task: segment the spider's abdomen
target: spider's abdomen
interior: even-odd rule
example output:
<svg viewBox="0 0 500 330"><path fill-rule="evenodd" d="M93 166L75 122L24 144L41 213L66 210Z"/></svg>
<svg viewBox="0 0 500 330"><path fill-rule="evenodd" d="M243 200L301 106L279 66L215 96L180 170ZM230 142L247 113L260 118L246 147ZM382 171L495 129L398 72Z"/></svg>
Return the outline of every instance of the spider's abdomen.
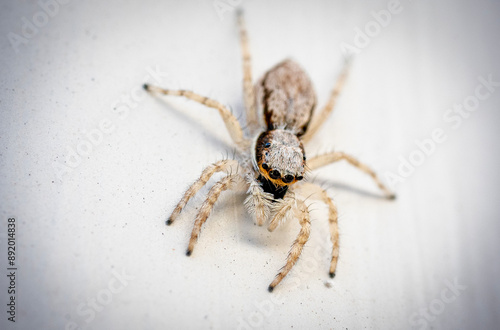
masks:
<svg viewBox="0 0 500 330"><path fill-rule="evenodd" d="M285 60L268 71L260 80L256 86L256 95L259 113L262 115L263 122L267 126L267 130L280 129L284 129L292 131L298 136L304 134L311 119L316 102L316 96L311 81L305 72L298 64L291 60Z"/></svg>

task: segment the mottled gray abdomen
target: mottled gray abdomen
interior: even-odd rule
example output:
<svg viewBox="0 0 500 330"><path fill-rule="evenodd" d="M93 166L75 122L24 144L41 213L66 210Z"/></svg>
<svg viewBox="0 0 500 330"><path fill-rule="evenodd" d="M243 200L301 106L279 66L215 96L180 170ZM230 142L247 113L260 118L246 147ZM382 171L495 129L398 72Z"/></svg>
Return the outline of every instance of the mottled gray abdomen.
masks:
<svg viewBox="0 0 500 330"><path fill-rule="evenodd" d="M260 79L255 88L259 114L261 114L263 122L267 130L277 129L278 128L292 131L299 136L304 134L311 119L316 102L316 96L311 81L305 72L298 64L291 60L285 60L271 69Z"/></svg>

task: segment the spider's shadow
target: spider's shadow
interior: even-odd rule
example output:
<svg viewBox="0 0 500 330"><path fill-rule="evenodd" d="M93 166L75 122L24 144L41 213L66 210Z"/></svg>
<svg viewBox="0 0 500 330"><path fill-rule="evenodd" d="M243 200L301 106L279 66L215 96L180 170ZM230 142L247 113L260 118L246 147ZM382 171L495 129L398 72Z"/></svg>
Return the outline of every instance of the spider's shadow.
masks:
<svg viewBox="0 0 500 330"><path fill-rule="evenodd" d="M342 183L337 181L325 179L321 179L316 177L310 182L320 186L323 188L333 188L346 191L352 193L366 197L378 199L383 200L388 200L382 193L377 193L358 188L349 184Z"/></svg>
<svg viewBox="0 0 500 330"><path fill-rule="evenodd" d="M186 112L180 110L183 108L188 108L189 104L183 104L172 101L166 100L162 98L155 97L155 102L156 102L167 108L168 111L177 118L189 123L195 130L200 131L206 131L211 134L207 134L205 140L214 145L226 147L224 148L233 150L234 146L228 143L228 142L216 137L207 129L207 125L202 124L195 116L191 116ZM225 128L222 118L218 124Z"/></svg>

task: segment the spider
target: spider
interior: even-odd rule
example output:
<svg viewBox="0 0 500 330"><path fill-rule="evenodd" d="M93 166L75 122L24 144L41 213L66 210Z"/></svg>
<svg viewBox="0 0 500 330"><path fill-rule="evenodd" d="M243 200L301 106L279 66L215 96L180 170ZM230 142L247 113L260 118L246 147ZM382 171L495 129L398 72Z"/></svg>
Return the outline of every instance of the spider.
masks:
<svg viewBox="0 0 500 330"><path fill-rule="evenodd" d="M324 202L329 208L328 216L331 240L333 244L329 275L334 278L339 254L339 240L337 208L325 190L319 186L303 180L308 172L337 161L344 160L369 175L389 199L395 198L369 167L344 152L330 152L306 160L304 145L317 131L332 111L346 80L350 61L347 60L326 105L313 117L313 113L316 106L316 96L310 79L301 67L293 60L287 59L267 71L254 87L252 82L251 63L247 33L242 12L237 13L243 62L243 89L246 117L245 132L236 118L227 107L217 101L186 90L171 90L145 84L144 89L151 93L177 96L181 96L217 110L221 116L236 147L235 158L219 161L205 168L199 178L189 187L166 222L169 226L175 221L188 202L209 180L216 172L227 172L226 176L212 186L196 217L187 250L187 256L191 255L203 227L221 193L242 186L248 189L245 204L257 225L261 226L269 220L268 231L274 231L280 223L292 218L297 218L301 227L299 234L293 243L287 257L285 266L281 268L268 288L270 292L280 283L296 263L310 234L310 215L304 199L299 198L300 192L307 188L315 193L314 197Z"/></svg>

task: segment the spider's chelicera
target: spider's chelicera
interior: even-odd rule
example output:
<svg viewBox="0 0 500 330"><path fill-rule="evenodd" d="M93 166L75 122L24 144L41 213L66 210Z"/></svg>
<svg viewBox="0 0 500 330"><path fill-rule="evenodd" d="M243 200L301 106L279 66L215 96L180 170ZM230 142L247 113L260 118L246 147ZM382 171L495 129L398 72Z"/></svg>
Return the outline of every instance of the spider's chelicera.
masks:
<svg viewBox="0 0 500 330"><path fill-rule="evenodd" d="M205 169L198 180L190 186L167 221L168 226L173 223L187 203L209 180L216 172L227 172L226 176L212 186L197 215L186 254L191 255L201 230L219 196L223 191L245 186L248 193L245 204L259 226L270 220L268 228L271 232L281 223L290 218L297 218L302 227L289 252L286 262L268 288L270 292L278 285L296 263L310 234L310 220L309 211L302 196L306 188L309 195L322 201L328 206L329 214L330 237L333 244L329 275L334 278L339 252L337 214L337 209L324 189L314 184L302 181L308 172L337 161L344 160L371 176L386 197L391 199L395 196L385 187L371 169L348 154L341 152L331 152L311 158L306 161L304 145L317 131L332 111L346 78L349 65L347 60L327 103L317 114L313 115L316 104L316 96L310 79L301 67L292 60L285 60L271 69L253 86L251 70L251 62L246 31L242 15L238 14L243 61L244 82L243 87L245 102L247 127L244 132L238 121L226 107L217 101L186 90L168 90L145 84L143 88L152 93L181 96L218 110L236 147L235 159L227 159L216 162Z"/></svg>

